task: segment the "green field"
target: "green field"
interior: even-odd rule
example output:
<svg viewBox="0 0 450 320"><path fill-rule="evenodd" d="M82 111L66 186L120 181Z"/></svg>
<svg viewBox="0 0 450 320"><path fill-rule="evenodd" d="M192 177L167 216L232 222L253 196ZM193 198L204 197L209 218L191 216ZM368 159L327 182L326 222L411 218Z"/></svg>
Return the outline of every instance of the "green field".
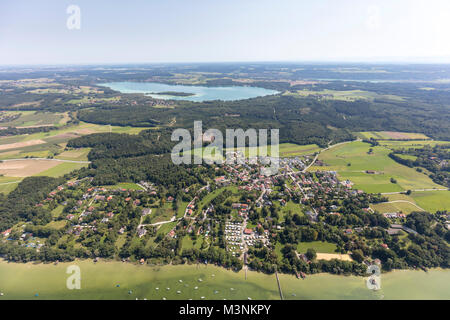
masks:
<svg viewBox="0 0 450 320"><path fill-rule="evenodd" d="M399 132L381 131L370 131L368 132L358 132L357 135L364 139L387 140L407 140L411 139L418 140L423 140L430 139L430 138L423 134L419 133Z"/></svg>
<svg viewBox="0 0 450 320"><path fill-rule="evenodd" d="M219 188L217 189L212 192L209 193L199 201L198 206L198 207L200 211L202 210L204 206L208 205L213 199L221 193L225 191L225 190L229 190L233 192L233 193L237 193L238 192L238 188L235 186L227 186L229 187Z"/></svg>
<svg viewBox="0 0 450 320"><path fill-rule="evenodd" d="M391 152L388 148L381 146L372 147L368 144L360 141L355 141L350 143L340 145L325 151L319 155L319 159L325 163L325 167L314 167L311 169L328 170L337 171L341 179L349 179L355 183L354 188L374 193L381 192L393 192L420 189L430 189L434 188L439 189L444 187L434 183L429 177L411 168L399 164L387 156ZM365 170L374 170L377 174L367 174ZM396 184L390 182L391 177L398 181ZM370 148L373 148L373 154L368 153Z"/></svg>
<svg viewBox="0 0 450 320"><path fill-rule="evenodd" d="M450 211L450 191L424 191L422 192L413 192L411 195L412 199L421 207L431 212L434 212L438 210L446 210Z"/></svg>
<svg viewBox="0 0 450 320"><path fill-rule="evenodd" d="M67 160L82 161L87 161L88 159L88 155L90 151L90 148L78 148L80 149L64 151L56 156L54 157L57 159Z"/></svg>
<svg viewBox="0 0 450 320"><path fill-rule="evenodd" d="M130 183L124 182L122 183L118 183L114 185L103 186L103 188L109 189L112 190L120 189L133 190L142 190L144 189L135 183Z"/></svg>
<svg viewBox="0 0 450 320"><path fill-rule="evenodd" d="M188 204L190 203L188 202L183 202L181 201L178 203L177 218L180 218L184 216L185 212L186 209Z"/></svg>
<svg viewBox="0 0 450 320"><path fill-rule="evenodd" d="M138 134L139 132L149 128L135 127L124 127L100 125L81 122L76 125L63 126L56 130L52 130L48 132L41 132L33 134L27 134L8 137L0 137L0 145L7 145L20 143L20 145L9 146L0 150L0 159L8 159L23 158L28 156L41 157L46 157L53 156L58 153L64 154L64 148L69 140L80 136L94 133L109 132L134 134ZM79 159L68 159L78 152L72 151L68 151L65 155L56 156L62 159L75 160ZM87 153L79 155L80 159L86 159ZM81 152L85 153L87 149L82 149ZM26 145L26 143L31 144L32 145Z"/></svg>
<svg viewBox="0 0 450 320"><path fill-rule="evenodd" d="M37 300L60 299L117 299L121 300L150 299L159 300L164 299L178 299L213 300L231 299L244 300L251 299L271 300L280 299L275 276L248 271L246 281L244 271L235 272L209 265L187 265L154 267L117 262L104 262L78 261L70 263L48 264L19 264L0 261L0 290L4 295L0 296L0 300L19 299ZM437 269L428 272L414 271L397 271L382 275L381 290L376 292L366 289L365 278L353 276L338 276L327 274L310 275L304 280L300 280L291 275L278 275L285 299L424 299L450 299L448 284L450 280L450 272ZM81 278L81 289L68 290L66 284L69 275L66 271L69 265L76 265L80 268Z"/></svg>
<svg viewBox="0 0 450 320"><path fill-rule="evenodd" d="M373 92L360 90L341 90L343 91L335 90L331 90L327 89L319 91L308 90L298 90L294 92L285 92L284 95L290 95L308 97L316 97L320 99L327 100L352 101L363 100L372 101L375 99L379 99L399 101L403 101L405 99L403 97L394 95L384 95Z"/></svg>
<svg viewBox="0 0 450 320"><path fill-rule="evenodd" d="M191 238L190 235L187 235L183 238L182 245L183 250L195 248L196 249L201 249L201 248L203 241L205 241L203 237L199 235L195 241L195 244L194 242Z"/></svg>
<svg viewBox="0 0 450 320"><path fill-rule="evenodd" d="M152 208L152 212L150 216L151 223L156 223L170 220L174 215L174 211L172 207L172 203L168 202L164 204L162 208Z"/></svg>
<svg viewBox="0 0 450 320"><path fill-rule="evenodd" d="M43 126L52 125L57 126L63 124L66 116L67 115L60 113L44 112L28 111L8 111L3 114L12 115L20 114L20 117L12 121L0 122L0 126L5 127L16 127L39 126Z"/></svg>
<svg viewBox="0 0 450 320"><path fill-rule="evenodd" d="M315 250L318 253L335 253L337 248L336 244L327 242L317 241L314 241L310 242L302 242L298 244L297 248L297 252L300 253L306 253L307 249L311 248Z"/></svg>
<svg viewBox="0 0 450 320"><path fill-rule="evenodd" d="M401 194L391 194L387 195L389 201L399 201L397 200L407 201L415 204L425 210L433 213L439 210L450 210L450 191L444 191L414 191L411 195ZM376 209L380 212L397 212L401 210L405 213L409 213L413 211L422 211L414 205L407 203L395 202L397 203L383 203L372 205L370 206L374 209Z"/></svg>
<svg viewBox="0 0 450 320"><path fill-rule="evenodd" d="M294 157L308 155L313 154L320 151L320 147L315 144L304 145L300 145L289 143L283 143L278 145L279 153L279 157ZM254 147L238 148L230 149L224 148L224 153L232 151L241 151L247 159L251 153L256 155L260 154L264 154L272 157L272 149L270 145L267 146ZM206 158L210 159L216 154L212 147L207 146L200 149L194 149L193 151L194 155L199 157L202 155L201 150ZM211 157L205 154L211 154Z"/></svg>
<svg viewBox="0 0 450 320"><path fill-rule="evenodd" d="M58 165L50 169L41 172L36 176L41 176L58 177L63 176L63 175L71 172L71 171L79 169L83 167L87 167L87 164L73 163L69 163L65 162Z"/></svg>
<svg viewBox="0 0 450 320"><path fill-rule="evenodd" d="M280 208L279 222L283 222L284 221L284 217L290 212L292 215L296 214L301 215L299 216L303 215L306 210L306 206L301 204L295 203L292 201L287 201L284 207L279 204L279 202L275 202L275 205Z"/></svg>
<svg viewBox="0 0 450 320"><path fill-rule="evenodd" d="M378 140L379 144L386 147L391 149L406 148L421 148L425 146L430 146L432 147L438 144L450 144L450 141L446 141L424 140L405 141L385 140Z"/></svg>
<svg viewBox="0 0 450 320"><path fill-rule="evenodd" d="M406 214L408 214L415 211L424 211L419 208L413 204L415 202L411 201L412 203L403 202L385 203L374 204L370 205L372 209L381 213L389 213L398 212Z"/></svg>

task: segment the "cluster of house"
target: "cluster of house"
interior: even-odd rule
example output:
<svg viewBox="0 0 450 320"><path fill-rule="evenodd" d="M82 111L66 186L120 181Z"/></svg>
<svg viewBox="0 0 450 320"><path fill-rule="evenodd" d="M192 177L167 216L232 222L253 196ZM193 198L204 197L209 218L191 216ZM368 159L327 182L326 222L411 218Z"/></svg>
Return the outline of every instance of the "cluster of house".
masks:
<svg viewBox="0 0 450 320"><path fill-rule="evenodd" d="M295 157L293 158L280 158L279 163L280 166L283 167L287 166L291 168L295 168L299 170L303 170L306 166L305 162L300 159L301 158Z"/></svg>
<svg viewBox="0 0 450 320"><path fill-rule="evenodd" d="M266 246L270 244L269 237L268 238L269 232L268 230L264 230L264 231L261 235L258 231L253 231L253 229L245 228L243 233L244 233L243 239L247 246L253 246L257 243L259 242Z"/></svg>
<svg viewBox="0 0 450 320"><path fill-rule="evenodd" d="M387 218L393 219L398 218L406 218L406 215L402 213L392 212L394 213L384 213L383 215Z"/></svg>
<svg viewBox="0 0 450 320"><path fill-rule="evenodd" d="M249 211L249 207L250 208L248 203L233 203L232 205L232 209L234 209L238 210L240 216L245 218Z"/></svg>

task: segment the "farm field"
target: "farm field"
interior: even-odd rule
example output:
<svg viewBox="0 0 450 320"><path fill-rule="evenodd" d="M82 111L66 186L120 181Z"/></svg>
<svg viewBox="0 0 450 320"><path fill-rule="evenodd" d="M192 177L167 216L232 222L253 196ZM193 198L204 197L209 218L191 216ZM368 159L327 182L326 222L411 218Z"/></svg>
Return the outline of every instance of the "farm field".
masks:
<svg viewBox="0 0 450 320"><path fill-rule="evenodd" d="M357 135L364 139L387 140L424 140L431 139L424 134L418 133L400 132L386 131L372 131L368 132L358 132Z"/></svg>
<svg viewBox="0 0 450 320"><path fill-rule="evenodd" d="M11 116L20 115L18 118L11 121L0 122L0 127L18 127L20 128L46 126L59 126L64 124L70 119L66 113L41 112L33 111L8 111L0 113L0 115L5 116Z"/></svg>
<svg viewBox="0 0 450 320"><path fill-rule="evenodd" d="M81 122L76 125L66 126L47 132L42 132L26 135L21 135L10 137L0 137L0 159L11 159L29 157L43 157L54 156L54 153L63 152L65 145L69 140L80 136L94 133L107 132L138 134L139 132L149 128L127 127L105 126Z"/></svg>
<svg viewBox="0 0 450 320"><path fill-rule="evenodd" d="M71 150L65 151L54 157L57 159L67 160L80 161L87 161L88 159L88 153L90 152L90 148L79 148L81 149Z"/></svg>
<svg viewBox="0 0 450 320"><path fill-rule="evenodd" d="M48 170L61 164L61 163L56 161L42 160L34 160L31 159L27 160L20 160L4 161L0 163L0 173L8 177L26 177L39 174Z"/></svg>
<svg viewBox="0 0 450 320"><path fill-rule="evenodd" d="M378 140L378 143L382 146L386 147L390 149L407 148L421 148L425 146L430 146L432 147L439 144L450 144L450 141L446 141L426 140L401 141L399 140Z"/></svg>
<svg viewBox="0 0 450 320"><path fill-rule="evenodd" d="M43 171L36 175L40 176L59 177L64 175L65 174L69 173L74 170L80 169L83 167L87 167L88 164L76 163L66 163L68 162L61 163L54 161L55 162L59 163L58 165L51 168L47 170Z"/></svg>
<svg viewBox="0 0 450 320"><path fill-rule="evenodd" d="M174 299L214 300L231 299L246 299L276 300L280 299L275 276L249 271L246 280L244 271L234 272L210 265L170 265L161 267L117 262L113 261L109 262L75 261L70 263L48 264L19 264L0 261L0 276L1 290L4 294L0 300L13 300L17 299L36 300L54 299L58 300L103 299L133 300L146 298L151 300ZM439 269L432 269L426 273L419 271L396 271L382 275L383 283L382 290L378 291L367 290L364 277L323 274L312 275L303 280L296 279L293 275L279 274L280 282L285 299L374 299L450 299L447 283L450 279L450 272ZM66 286L68 275L66 271L69 265L77 265L81 272L81 290L68 290Z"/></svg>
<svg viewBox="0 0 450 320"><path fill-rule="evenodd" d="M324 161L324 167L315 166L310 169L315 170L330 170L337 171L340 179L350 179L354 184L354 189L361 189L367 192L375 193L394 192L419 189L439 189L443 187L435 183L427 176L413 169L399 164L388 157L390 149L380 146L373 147L373 153L369 154L370 145L360 141L355 141L350 143L344 144L338 146L320 153L319 160ZM373 170L376 174L368 174L365 170ZM396 179L397 183L391 183L390 178Z"/></svg>
<svg viewBox="0 0 450 320"><path fill-rule="evenodd" d="M359 90L346 90L342 91L325 89L320 91L306 90L298 90L294 92L285 92L284 95L304 96L302 97L314 96L324 100L354 101L361 100L373 101L375 99L383 99L399 101L403 101L405 99L403 97L394 95L386 95L378 94L374 92Z"/></svg>
<svg viewBox="0 0 450 320"><path fill-rule="evenodd" d="M45 158L52 157L55 159L77 161L88 161L87 156L90 150L89 148L64 151L65 145L71 139L83 135L101 132L110 132L136 134L143 130L149 128L103 126L81 122L77 125L63 126L56 130L45 132L6 137L0 137L0 160L8 160L23 159L25 160L9 161L0 163L0 173L7 177L15 177L14 181L19 181L24 177L35 175L57 177L88 165L83 163L64 163L56 161L52 161L35 159L24 159L27 158ZM7 194L13 190L18 184L11 181L0 182L0 192ZM58 119L50 117L48 121L54 121L58 120L61 125L64 122L66 114L59 114ZM28 111L24 112L20 112L27 116L34 116L37 120L35 111ZM132 189L141 189L139 186L135 185ZM39 114L41 118L46 114Z"/></svg>

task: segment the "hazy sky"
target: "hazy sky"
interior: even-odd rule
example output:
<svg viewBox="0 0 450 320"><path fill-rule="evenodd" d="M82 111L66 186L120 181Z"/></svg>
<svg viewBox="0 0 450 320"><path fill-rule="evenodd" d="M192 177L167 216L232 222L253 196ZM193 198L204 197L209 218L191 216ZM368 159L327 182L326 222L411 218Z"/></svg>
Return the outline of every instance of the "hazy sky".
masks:
<svg viewBox="0 0 450 320"><path fill-rule="evenodd" d="M0 65L11 64L111 63L138 62L244 61L378 61L382 60L399 61L409 61L427 58L436 61L450 61L450 1L444 0L292 0L124 0L117 1L106 0L0 0ZM80 10L80 29L69 29L66 22L70 16L70 26L77 26L76 17L66 12L69 5L77 5Z"/></svg>

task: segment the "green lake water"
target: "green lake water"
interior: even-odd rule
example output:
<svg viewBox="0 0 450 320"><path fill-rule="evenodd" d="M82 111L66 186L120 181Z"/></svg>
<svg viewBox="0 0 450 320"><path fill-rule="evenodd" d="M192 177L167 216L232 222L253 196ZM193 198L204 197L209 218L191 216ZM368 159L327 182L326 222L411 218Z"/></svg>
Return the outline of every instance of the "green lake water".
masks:
<svg viewBox="0 0 450 320"><path fill-rule="evenodd" d="M248 272L246 281L244 270L237 273L213 266L205 266L187 265L155 267L117 262L106 262L78 261L73 263L47 264L17 264L0 261L0 290L4 295L0 296L0 300L11 299L154 299L192 299L203 300L242 299L280 299L275 275L267 275L255 272ZM338 276L326 274L313 275L301 280L289 275L279 275L284 299L450 299L450 271L435 269L426 273L422 271L395 271L381 276L381 290L375 292L366 288L365 278L352 276ZM67 279L70 275L65 273L68 265L76 265L80 267L81 275L81 289L68 290L66 285Z"/></svg>

